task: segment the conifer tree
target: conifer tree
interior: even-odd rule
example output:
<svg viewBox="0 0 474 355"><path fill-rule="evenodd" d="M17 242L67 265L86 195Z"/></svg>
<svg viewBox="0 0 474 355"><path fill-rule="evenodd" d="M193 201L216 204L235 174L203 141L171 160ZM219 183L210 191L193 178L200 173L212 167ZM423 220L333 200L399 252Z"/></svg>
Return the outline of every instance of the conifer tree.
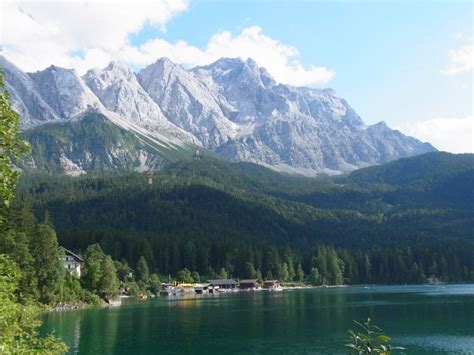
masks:
<svg viewBox="0 0 474 355"><path fill-rule="evenodd" d="M101 270L101 276L99 280L98 286L100 294L105 300L110 300L117 296L118 292L119 282L117 276L116 270L113 262L110 256L108 255L102 259Z"/></svg>
<svg viewBox="0 0 474 355"><path fill-rule="evenodd" d="M62 264L62 253L60 252L55 231L52 227L46 224L38 224L36 231L31 240L31 252L34 262L34 267L39 293L39 300L43 303L53 303L56 299L62 280L65 271Z"/></svg>
<svg viewBox="0 0 474 355"><path fill-rule="evenodd" d="M102 262L104 258L104 254L99 244L93 244L86 249L84 261L84 267L81 278L81 282L85 288L93 292L97 292L99 289L99 283L101 279L102 275Z"/></svg>
<svg viewBox="0 0 474 355"><path fill-rule="evenodd" d="M145 258L141 256L138 261L136 269L136 280L140 282L147 283L149 282L150 276L148 265Z"/></svg>

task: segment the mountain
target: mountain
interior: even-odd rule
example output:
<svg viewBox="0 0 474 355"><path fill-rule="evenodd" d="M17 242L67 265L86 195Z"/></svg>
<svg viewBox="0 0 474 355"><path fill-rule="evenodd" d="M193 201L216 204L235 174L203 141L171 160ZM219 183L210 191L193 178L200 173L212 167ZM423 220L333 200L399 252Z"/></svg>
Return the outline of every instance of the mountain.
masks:
<svg viewBox="0 0 474 355"><path fill-rule="evenodd" d="M178 126L196 136L203 145L211 149L216 149L234 136L234 132L237 127L225 114L225 101L221 102L219 97L210 92L204 84L190 72L166 58L162 58L153 64L141 70L137 75L139 82L161 108L168 119Z"/></svg>
<svg viewBox="0 0 474 355"><path fill-rule="evenodd" d="M434 183L440 183L460 174L466 173L474 170L474 154L453 154L445 152L434 152L415 157L402 159L379 166L364 168L351 173L347 178L347 180L354 183L377 184L388 184L400 186L414 186L425 187Z"/></svg>
<svg viewBox="0 0 474 355"><path fill-rule="evenodd" d="M452 154L444 152L435 152L390 162L386 164L362 169L353 172L345 178L340 179L348 183L357 184L363 186L391 186L394 191L387 192L384 197L387 202L394 205L402 205L419 206L423 203L433 206L455 207L459 208L463 205L466 210L473 212L474 208L474 154Z"/></svg>
<svg viewBox="0 0 474 355"><path fill-rule="evenodd" d="M160 108L140 85L135 75L132 70L122 63L115 62L111 62L106 68L89 70L83 78L86 84L93 92L108 111L113 112L124 118L153 135L161 135L178 138L182 141L199 145L199 141L190 134L185 131L180 129L168 121L164 116Z"/></svg>
<svg viewBox="0 0 474 355"><path fill-rule="evenodd" d="M59 120L58 116L45 100L42 97L37 86L31 77L13 64L7 61L4 57L0 56L0 61L2 70L5 77L5 87L10 95L14 110L20 114L22 127L30 127L53 121Z"/></svg>
<svg viewBox="0 0 474 355"><path fill-rule="evenodd" d="M89 172L102 173L119 170L144 172L150 169L156 170L161 168L164 163L179 160L188 160L193 158L194 150L187 148L167 147L156 144L145 136L141 136L115 125L102 114L94 112L86 112L84 116L77 120L58 123L48 123L23 132L23 137L30 142L32 149L31 156L21 163L22 167L54 174L64 172L69 175L76 176Z"/></svg>
<svg viewBox="0 0 474 355"><path fill-rule="evenodd" d="M122 63L113 62L103 69L91 69L81 79L75 71L52 66L40 72L26 74L2 57L1 62L5 72L7 89L11 91L14 106L23 117L22 128L34 128L49 122L67 122L83 118L85 112L95 111L101 113L114 124L130 132L139 138L145 136L156 144L179 149L192 146L211 150L232 161L254 162L277 170L312 175L319 173L337 174L435 150L431 145L406 136L386 126L383 122L368 127L345 100L337 96L333 90L294 87L277 83L265 69L260 67L251 59L246 60L223 58L209 65L188 69L163 58L136 73Z"/></svg>

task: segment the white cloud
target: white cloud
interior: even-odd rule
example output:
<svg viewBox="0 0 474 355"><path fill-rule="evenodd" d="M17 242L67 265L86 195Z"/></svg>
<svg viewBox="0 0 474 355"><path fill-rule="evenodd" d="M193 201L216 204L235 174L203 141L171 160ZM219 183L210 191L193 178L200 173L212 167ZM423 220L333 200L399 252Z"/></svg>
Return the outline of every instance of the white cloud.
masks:
<svg viewBox="0 0 474 355"><path fill-rule="evenodd" d="M171 43L161 39L153 39L143 44L138 48L128 47L118 54L121 60L128 61L135 65L142 66L154 62L157 57L165 56L176 62L188 66L203 65L208 64L222 57L239 57L245 59L251 57L261 66L266 68L275 78L279 82L295 85L308 85L326 83L335 75L334 71L323 67L310 66L308 69L296 60L292 59L299 54L298 50L294 47L286 45L265 35L260 27L253 26L243 29L238 35L234 36L229 32L225 31L216 34L210 38L204 51L183 41Z"/></svg>
<svg viewBox="0 0 474 355"><path fill-rule="evenodd" d="M133 46L128 39L129 35L136 33L146 24L162 27L176 14L187 9L187 0L155 0L131 2L120 2L109 0L95 1L43 2L30 0L25 2L11 1L2 4L3 30L1 38L5 56L26 71L40 70L52 64L65 67L76 68L81 74L91 67L105 67L111 59L120 60L134 67L141 67L150 64L160 57L168 57L172 60L186 66L206 65L222 57L240 57L244 59L251 57L261 66L265 67L279 82L295 85L310 85L326 83L335 75L333 70L317 66L305 66L296 59L299 54L297 49L274 39L264 34L262 28L255 26L244 28L237 36L225 31L218 32L210 38L205 48L201 49L182 41L172 43L160 38L154 38L138 46Z"/></svg>
<svg viewBox="0 0 474 355"><path fill-rule="evenodd" d="M113 53L128 45L128 36L139 31L146 24L163 27L175 14L187 9L188 5L187 0L143 0L122 2L109 0L81 1L49 1L29 0L27 1L8 1L2 2L2 26L1 41L5 55L19 66L26 70L34 70L41 69L52 64L69 67L75 67L81 70L84 64L102 64L104 57L111 57ZM76 52L86 53L86 58L82 59Z"/></svg>
<svg viewBox="0 0 474 355"><path fill-rule="evenodd" d="M418 122L402 124L399 128L404 133L419 139L425 142L429 142L434 145L437 149L454 153L474 153L474 116L469 116L462 118L436 118Z"/></svg>
<svg viewBox="0 0 474 355"><path fill-rule="evenodd" d="M449 62L446 68L442 70L442 73L446 75L454 75L471 71L474 67L474 45L464 45L457 49L453 49L449 50L448 54Z"/></svg>

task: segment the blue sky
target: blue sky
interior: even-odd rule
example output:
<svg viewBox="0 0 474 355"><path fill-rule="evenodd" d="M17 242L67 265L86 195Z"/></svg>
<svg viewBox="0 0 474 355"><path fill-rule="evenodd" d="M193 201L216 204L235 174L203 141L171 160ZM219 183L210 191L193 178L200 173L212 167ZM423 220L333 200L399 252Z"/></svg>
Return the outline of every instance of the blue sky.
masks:
<svg viewBox="0 0 474 355"><path fill-rule="evenodd" d="M219 31L229 31L237 35L243 28L255 25L260 26L266 35L297 48L301 54L297 58L306 65L316 64L334 69L336 74L333 80L318 87L332 87L352 105L368 124L384 120L394 123L438 117L460 117L472 115L472 72L450 78L440 72L448 64L448 50L462 44L462 39L455 38L461 33L465 36L472 36L472 3L459 1L442 2L390 1L371 2L348 1L198 1L191 2L189 10L178 15L167 25L166 32L148 25L139 33L131 36L132 43L139 44L151 38L161 37L173 42L183 40L203 49L212 35Z"/></svg>
<svg viewBox="0 0 474 355"><path fill-rule="evenodd" d="M51 64L75 68L81 73L92 67L103 67L111 60L122 60L137 70L153 62L159 57L167 56L185 66L208 64L222 56L253 57L259 65L265 66L278 81L289 84L333 88L353 106L368 125L384 120L392 127L432 143L440 149L456 152L473 151L473 103L472 99L473 63L473 5L471 1L361 1L221 0L157 0L141 2L111 2L106 0L37 2L12 0L6 5L2 5L3 21L2 45L7 56L25 70L39 70Z"/></svg>

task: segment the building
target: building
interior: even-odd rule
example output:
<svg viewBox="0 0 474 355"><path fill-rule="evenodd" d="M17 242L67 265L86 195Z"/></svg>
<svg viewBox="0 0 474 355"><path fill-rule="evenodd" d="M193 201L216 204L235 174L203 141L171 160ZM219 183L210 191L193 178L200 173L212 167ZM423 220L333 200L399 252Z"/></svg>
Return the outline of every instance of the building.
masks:
<svg viewBox="0 0 474 355"><path fill-rule="evenodd" d="M70 273L75 274L79 279L81 275L81 269L84 265L84 261L80 256L65 248L61 247L63 249L64 253L63 262L64 268L70 272Z"/></svg>
<svg viewBox="0 0 474 355"><path fill-rule="evenodd" d="M264 288L269 290L272 291L281 290L281 288L280 284L278 280L267 280L265 281L264 282Z"/></svg>
<svg viewBox="0 0 474 355"><path fill-rule="evenodd" d="M233 279L218 279L214 280L207 280L207 283L214 288L216 288L226 290L232 290L237 289L237 282Z"/></svg>
<svg viewBox="0 0 474 355"><path fill-rule="evenodd" d="M260 283L258 279L247 279L245 280L241 280L239 284L240 289L253 289L258 288L260 287Z"/></svg>

